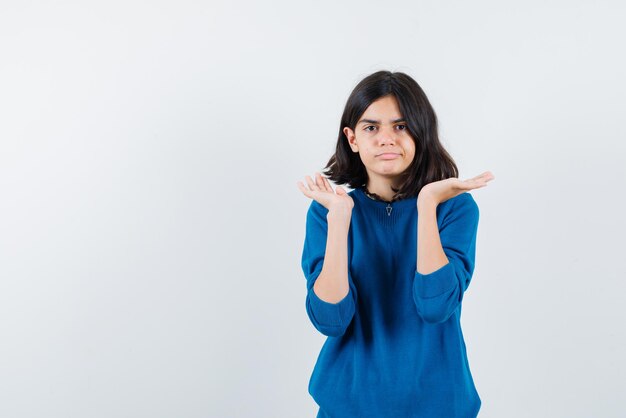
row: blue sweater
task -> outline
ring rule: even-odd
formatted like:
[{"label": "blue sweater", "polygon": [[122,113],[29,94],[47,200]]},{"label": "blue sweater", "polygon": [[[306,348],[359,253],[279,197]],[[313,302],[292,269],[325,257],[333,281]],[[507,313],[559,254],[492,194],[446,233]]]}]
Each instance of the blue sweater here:
[{"label": "blue sweater", "polygon": [[338,303],[329,303],[319,298],[312,288],[321,271],[324,259],[327,236],[327,209],[313,199],[306,215],[306,231],[301,264],[307,282],[306,311],[314,327],[326,337],[309,382],[308,392],[319,406],[318,417],[347,418],[475,418],[482,404],[470,371],[460,321],[462,300],[473,275],[479,210],[471,194],[465,192],[438,205],[436,211],[441,243],[449,262],[430,274],[420,274],[416,269],[417,247],[417,197],[407,198],[390,203],[374,200],[366,195],[361,187],[349,192],[354,201],[348,237],[348,267],[349,293]]}]

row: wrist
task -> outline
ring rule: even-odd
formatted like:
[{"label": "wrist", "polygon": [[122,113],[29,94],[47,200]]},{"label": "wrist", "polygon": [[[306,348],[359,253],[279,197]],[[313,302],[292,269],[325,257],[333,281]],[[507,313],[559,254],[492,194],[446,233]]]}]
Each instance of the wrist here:
[{"label": "wrist", "polygon": [[331,208],[328,212],[327,215],[327,219],[340,220],[349,220],[351,217],[351,212],[352,212],[351,208],[348,208],[339,207],[335,208]]},{"label": "wrist", "polygon": [[439,203],[433,196],[427,194],[425,195],[419,194],[417,200],[417,206],[420,207],[437,207]]}]

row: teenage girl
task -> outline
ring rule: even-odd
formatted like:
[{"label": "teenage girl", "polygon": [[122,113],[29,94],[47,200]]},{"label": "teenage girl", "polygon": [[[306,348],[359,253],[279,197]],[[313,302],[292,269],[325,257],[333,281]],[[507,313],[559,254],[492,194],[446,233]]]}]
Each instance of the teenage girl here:
[{"label": "teenage girl", "polygon": [[[298,187],[305,196],[312,199],[306,218],[306,235],[302,255],[302,268],[307,282],[306,311],[314,327],[326,337],[309,382],[308,391],[319,406],[317,417],[349,418],[366,417],[475,418],[482,403],[472,379],[460,322],[462,300],[473,275],[479,210],[469,191],[486,186],[495,177],[488,171],[470,179],[459,180],[456,164],[439,141],[437,117],[426,95],[415,80],[401,72],[379,71],[363,79],[353,90],[344,109],[335,153],[326,165],[325,175],[306,176],[307,187],[299,180]],[[354,188],[349,194],[342,186],[332,187],[328,180]]]}]

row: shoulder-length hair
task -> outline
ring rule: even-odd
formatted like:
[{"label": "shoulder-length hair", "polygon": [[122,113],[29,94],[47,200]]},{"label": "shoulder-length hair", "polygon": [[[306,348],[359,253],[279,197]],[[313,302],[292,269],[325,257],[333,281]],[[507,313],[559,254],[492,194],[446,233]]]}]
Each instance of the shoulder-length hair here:
[{"label": "shoulder-length hair", "polygon": [[415,144],[415,156],[412,162],[402,174],[398,189],[394,188],[394,199],[417,196],[424,185],[436,181],[458,176],[458,169],[454,161],[440,142],[438,134],[438,122],[435,112],[423,90],[413,78],[402,72],[392,72],[383,70],[371,74],[358,83],[348,98],[341,120],[335,154],[330,159],[326,165],[324,173],[328,178],[337,184],[346,184],[353,189],[366,186],[368,178],[366,170],[358,154],[352,151],[347,138],[342,129],[347,126],[354,130],[358,121],[370,104],[380,98],[389,95],[394,96],[398,103],[400,111],[406,122],[408,131]]}]

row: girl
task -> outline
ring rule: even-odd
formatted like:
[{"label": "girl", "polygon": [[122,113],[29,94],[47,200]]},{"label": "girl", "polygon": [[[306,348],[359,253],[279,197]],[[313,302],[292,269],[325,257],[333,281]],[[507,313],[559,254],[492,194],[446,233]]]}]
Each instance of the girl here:
[{"label": "girl", "polygon": [[[320,408],[316,417],[349,418],[366,417],[475,418],[482,404],[471,375],[460,323],[462,300],[473,275],[479,210],[469,190],[483,187],[495,177],[488,171],[471,179],[460,181],[455,163],[439,141],[436,114],[418,83],[402,72],[379,71],[363,79],[353,90],[344,109],[335,153],[326,166],[325,178],[316,172],[315,180],[306,175],[307,187],[299,180],[298,187],[311,201],[306,217],[306,232],[301,265],[307,281],[306,312],[314,327],[327,337],[310,378],[308,390]],[[348,193],[341,185],[333,189],[328,179],[355,189]]]}]

